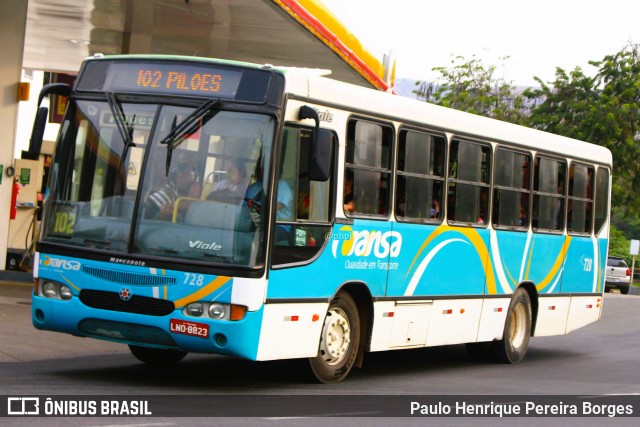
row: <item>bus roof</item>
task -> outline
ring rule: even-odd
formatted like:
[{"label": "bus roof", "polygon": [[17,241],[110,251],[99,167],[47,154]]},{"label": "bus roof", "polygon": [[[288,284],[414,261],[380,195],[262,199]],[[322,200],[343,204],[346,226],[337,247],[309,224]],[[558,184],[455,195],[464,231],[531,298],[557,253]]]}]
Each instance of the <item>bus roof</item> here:
[{"label": "bus roof", "polygon": [[508,143],[526,149],[564,156],[605,165],[612,167],[612,156],[610,151],[602,146],[494,119],[464,112],[409,98],[364,88],[308,73],[300,73],[291,70],[286,73],[287,84],[286,89],[289,93],[340,109],[367,115],[463,136],[501,143]]},{"label": "bus roof", "polygon": [[201,63],[220,64],[258,69],[267,69],[284,74],[286,78],[286,91],[290,94],[339,109],[439,131],[500,143],[508,143],[526,149],[560,155],[591,162],[612,166],[612,156],[610,151],[605,147],[586,142],[453,109],[385,92],[365,88],[324,77],[329,70],[323,70],[283,67],[209,58],[168,55],[96,55],[86,60],[128,60],[132,59],[178,61]]}]

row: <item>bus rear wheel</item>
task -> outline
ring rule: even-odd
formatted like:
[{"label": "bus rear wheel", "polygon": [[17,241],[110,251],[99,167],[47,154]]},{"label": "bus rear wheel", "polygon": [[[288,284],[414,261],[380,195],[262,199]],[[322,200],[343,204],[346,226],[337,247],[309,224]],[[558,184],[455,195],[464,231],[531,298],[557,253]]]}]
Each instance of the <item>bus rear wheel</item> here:
[{"label": "bus rear wheel", "polygon": [[171,349],[165,349],[145,347],[133,345],[129,345],[129,348],[132,354],[140,361],[146,364],[158,366],[178,364],[187,354],[187,352]]},{"label": "bus rear wheel", "polygon": [[360,321],[356,304],[353,299],[347,292],[341,290],[331,302],[324,321],[320,339],[318,355],[309,359],[311,369],[316,379],[322,383],[334,383],[342,381],[348,374],[352,368],[356,360],[360,339]]},{"label": "bus rear wheel", "polygon": [[492,346],[495,358],[497,362],[515,364],[523,360],[527,350],[529,341],[531,335],[532,315],[531,302],[528,292],[523,288],[518,288],[512,297],[506,319],[502,340],[494,342]]}]

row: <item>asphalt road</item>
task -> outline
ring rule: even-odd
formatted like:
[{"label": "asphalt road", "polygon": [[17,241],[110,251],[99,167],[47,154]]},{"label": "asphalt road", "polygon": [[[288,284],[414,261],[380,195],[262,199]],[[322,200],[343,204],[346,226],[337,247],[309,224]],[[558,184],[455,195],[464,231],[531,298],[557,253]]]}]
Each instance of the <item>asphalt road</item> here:
[{"label": "asphalt road", "polygon": [[[321,386],[310,381],[304,361],[253,362],[212,355],[189,355],[173,369],[150,368],[137,362],[122,345],[36,330],[31,326],[29,286],[0,282],[0,396],[150,396],[173,400],[186,409],[205,404],[222,405],[236,415],[248,415],[229,418],[28,418],[0,418],[2,425],[129,425],[133,426],[188,425],[326,425],[329,419],[333,425],[365,426],[378,425],[428,425],[437,420],[416,417],[380,418],[386,408],[395,404],[408,405],[403,399],[404,395],[426,396],[427,404],[444,396],[495,395],[497,399],[508,399],[517,396],[592,396],[596,399],[613,399],[608,395],[616,395],[623,399],[636,399],[635,418],[581,418],[580,425],[600,425],[604,422],[620,425],[637,425],[640,414],[640,296],[605,294],[603,319],[567,336],[532,338],[524,363],[516,365],[484,364],[470,361],[463,346],[450,346],[415,350],[366,354],[364,368],[353,371],[344,383]],[[495,423],[495,418],[438,418],[437,425],[471,425]],[[542,425],[544,418],[510,418],[510,425]],[[577,418],[550,418],[554,425],[576,425]],[[291,414],[271,414],[269,407],[291,408]],[[306,405],[308,410],[299,416],[297,410]],[[333,418],[314,417],[327,414]],[[324,396],[334,396],[326,401]]]}]

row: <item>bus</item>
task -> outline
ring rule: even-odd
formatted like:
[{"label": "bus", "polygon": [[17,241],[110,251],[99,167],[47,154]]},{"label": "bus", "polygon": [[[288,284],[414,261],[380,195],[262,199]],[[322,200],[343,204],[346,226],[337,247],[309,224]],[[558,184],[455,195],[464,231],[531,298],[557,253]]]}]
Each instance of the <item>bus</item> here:
[{"label": "bus", "polygon": [[[189,352],[225,355],[253,360],[308,359],[312,377],[325,384],[343,380],[354,366],[362,367],[365,353],[465,343],[472,358],[518,364],[524,357],[531,337],[566,334],[601,318],[608,243],[612,157],[607,148],[333,80],[318,71],[190,57],[136,55],[94,56],[83,62],[73,87],[53,83],[42,88],[40,100],[49,95],[68,96],[68,104],[55,146],[35,258],[32,317],[35,328],[127,344],[134,357],[147,364],[175,364]],[[38,151],[43,119],[36,118],[31,150]]]}]

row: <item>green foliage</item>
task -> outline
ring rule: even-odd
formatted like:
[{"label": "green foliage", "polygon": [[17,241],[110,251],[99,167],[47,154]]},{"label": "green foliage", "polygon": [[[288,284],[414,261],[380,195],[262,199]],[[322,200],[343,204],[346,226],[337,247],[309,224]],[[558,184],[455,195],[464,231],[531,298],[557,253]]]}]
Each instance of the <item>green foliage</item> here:
[{"label": "green foliage", "polygon": [[612,225],[610,229],[609,250],[609,256],[612,256],[624,258],[630,268],[632,264],[632,256],[629,254],[630,250],[630,241],[624,236],[622,232]]},{"label": "green foliage", "polygon": [[439,105],[480,115],[514,123],[526,125],[528,121],[528,99],[521,94],[508,82],[494,76],[496,69],[495,65],[485,66],[482,61],[474,56],[471,60],[466,60],[461,55],[451,61],[451,67],[436,67],[432,70],[439,72],[440,76],[436,82],[416,81],[417,90],[412,91],[419,99]]},{"label": "green foliage", "polygon": [[531,113],[531,126],[554,133],[583,140],[607,147],[612,151],[614,163],[614,178],[612,190],[612,204],[622,209],[625,216],[640,214],[640,173],[636,164],[640,151],[640,58],[639,45],[629,45],[616,54],[606,56],[602,61],[591,61],[590,64],[598,68],[595,77],[587,77],[579,67],[569,74],[560,68],[556,69],[556,80],[549,86],[536,77],[542,88],[535,90],[529,90],[524,93],[528,98],[543,100]]},{"label": "green foliage", "polygon": [[[613,158],[612,206],[620,218],[630,219],[640,217],[640,168],[636,165],[640,155],[640,45],[630,44],[617,53],[605,56],[602,60],[588,63],[598,69],[592,77],[585,74],[580,67],[570,72],[556,68],[555,81],[546,83],[536,77],[540,87],[536,89],[529,88],[520,95],[511,83],[495,77],[497,66],[485,66],[475,55],[470,61],[459,56],[452,60],[450,67],[437,67],[433,69],[441,74],[435,82],[418,81],[413,92],[420,100],[531,127],[604,146],[611,150]],[[627,231],[624,220],[617,223]]]}]

